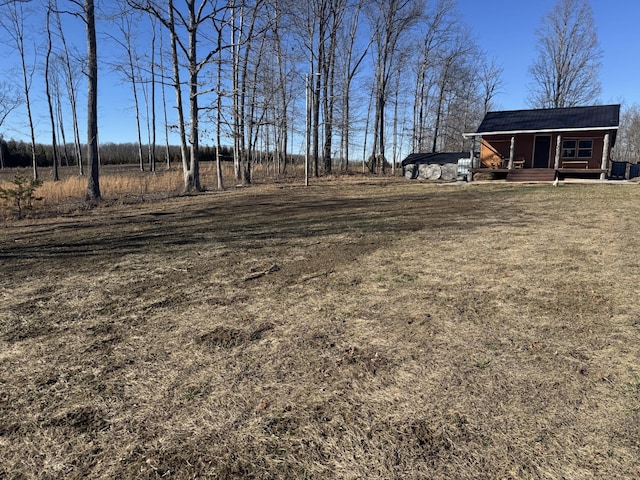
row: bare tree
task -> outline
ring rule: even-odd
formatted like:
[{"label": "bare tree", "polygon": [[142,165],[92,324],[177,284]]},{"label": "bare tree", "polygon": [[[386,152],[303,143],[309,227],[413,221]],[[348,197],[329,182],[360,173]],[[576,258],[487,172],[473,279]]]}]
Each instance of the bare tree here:
[{"label": "bare tree", "polygon": [[336,101],[341,96],[336,94],[336,63],[339,50],[339,36],[344,20],[348,4],[347,0],[311,0],[307,2],[291,2],[292,23],[297,29],[298,41],[302,46],[301,55],[305,57],[309,67],[300,67],[306,69],[305,80],[306,100],[308,104],[309,116],[306,129],[308,152],[314,176],[319,176],[320,138],[324,134],[322,149],[324,171],[330,173],[332,166],[332,147]]},{"label": "bare tree", "polygon": [[93,0],[85,0],[83,7],[83,18],[86,24],[87,42],[87,60],[88,86],[87,109],[87,155],[89,171],[87,188],[86,199],[90,201],[95,201],[101,198],[99,182],[98,132],[98,107],[97,103],[98,87],[98,70],[97,47],[95,17],[95,9]]},{"label": "bare tree", "polygon": [[369,50],[373,39],[371,38],[366,46],[360,48],[362,49],[357,51],[358,41],[358,34],[360,27],[360,16],[365,0],[356,0],[350,7],[343,30],[343,37],[341,41],[341,48],[338,53],[342,53],[343,57],[339,60],[339,67],[342,63],[342,106],[343,110],[342,114],[341,135],[341,160],[343,160],[344,170],[348,171],[350,152],[351,128],[351,93],[354,80]]},{"label": "bare tree", "polygon": [[497,64],[495,59],[491,59],[493,60],[481,62],[479,73],[479,79],[481,86],[481,90],[483,106],[483,113],[485,114],[493,108],[493,100],[499,92],[502,85],[502,76],[505,69]]},{"label": "bare tree", "polygon": [[599,46],[591,7],[588,0],[558,0],[554,7],[543,18],[541,27],[537,30],[538,42],[538,58],[530,68],[532,83],[530,87],[529,103],[536,108],[558,108],[584,105],[597,101],[601,88],[599,77],[602,54]]},{"label": "bare tree", "polygon": [[48,105],[51,125],[52,145],[53,175],[53,180],[58,182],[59,178],[58,164],[59,165],[57,140],[56,135],[56,122],[54,112],[54,108],[51,87],[51,77],[53,74],[51,70],[51,59],[53,47],[51,24],[51,18],[53,6],[51,0],[47,1],[46,20],[47,44],[47,50],[45,60],[45,89]]},{"label": "bare tree", "polygon": [[380,171],[384,174],[386,165],[385,150],[386,104],[389,93],[389,82],[400,45],[399,40],[419,19],[424,6],[420,0],[374,0],[367,11],[370,21],[373,25],[375,53],[374,65],[376,90],[375,95],[373,142],[370,168],[372,172]]},{"label": "bare tree", "polygon": [[488,109],[500,86],[502,69],[480,52],[457,12],[455,2],[451,0],[440,0],[427,10],[416,30],[421,32],[420,42],[414,42],[415,49],[411,53],[414,58],[415,89],[413,99],[413,124],[411,128],[412,141],[411,146],[413,152],[427,152],[463,150],[466,145],[462,135],[482,118],[483,108]]},{"label": "bare tree", "polygon": [[[18,91],[10,84],[3,82],[0,85],[0,126],[1,128],[8,115],[22,103],[22,99]],[[3,148],[1,144],[1,135],[0,137],[0,169],[5,168],[5,164],[3,152]]]},{"label": "bare tree", "polygon": [[66,166],[70,166],[69,158],[69,154],[67,146],[65,130],[65,115],[63,111],[63,101],[62,103],[63,94],[61,86],[61,80],[62,70],[61,59],[57,54],[52,60],[53,73],[51,76],[51,80],[53,92],[53,98],[57,120],[57,127],[61,144],[62,150],[60,154],[64,160]]},{"label": "bare tree", "polygon": [[163,38],[163,28],[158,31],[160,35],[159,44],[159,65],[162,77],[162,84],[161,94],[163,110],[165,145],[165,161],[167,170],[171,169],[171,162],[169,142],[169,131],[165,85],[164,77],[165,73],[164,66],[164,52],[163,47],[164,43]]},{"label": "bare tree", "polygon": [[[262,79],[261,85],[259,85],[258,77],[262,69],[262,64],[265,57],[265,40],[264,36],[256,36],[255,41],[258,47],[252,57],[245,55],[242,61],[243,65],[242,83],[243,87],[243,92],[241,104],[245,119],[242,123],[245,125],[245,133],[247,140],[246,144],[248,152],[249,167],[256,159],[260,161],[263,148],[258,148],[258,143],[261,132],[266,123],[266,114],[267,110],[265,92],[261,91],[261,87],[267,84],[266,79]],[[267,82],[271,85],[271,77]],[[252,18],[257,19],[256,15],[252,15]],[[247,47],[252,43],[253,42],[249,41]],[[256,20],[251,20],[254,25]]]},{"label": "bare tree", "polygon": [[321,71],[319,67],[324,59],[324,39],[327,30],[328,14],[328,3],[321,0],[312,0],[293,4],[293,15],[299,19],[302,28],[301,37],[308,63],[308,72],[305,76],[305,88],[307,109],[306,116],[306,139],[307,156],[312,163],[313,175],[317,177],[319,173],[320,104],[321,82]]},{"label": "bare tree", "polygon": [[323,93],[323,110],[325,141],[323,152],[324,167],[325,173],[330,173],[332,169],[332,142],[335,118],[336,102],[338,96],[336,93],[336,60],[338,55],[339,37],[347,12],[348,4],[346,0],[331,0],[329,8],[329,29],[327,33],[328,41],[324,50],[325,58],[322,64],[322,74],[324,86]]},{"label": "bare tree", "polygon": [[218,190],[223,190],[224,186],[220,153],[222,145],[221,137],[222,119],[222,102],[223,60],[222,56],[223,32],[220,27],[217,31],[217,37],[218,53],[216,73],[216,135],[216,172],[217,186]]},{"label": "bare tree", "polygon": [[418,28],[423,33],[420,43],[416,42],[417,50],[415,54],[416,61],[415,86],[413,113],[412,147],[414,152],[422,152],[427,151],[427,139],[431,136],[430,112],[434,110],[435,96],[434,91],[438,82],[439,76],[438,64],[442,49],[446,48],[451,38],[455,33],[455,27],[460,24],[456,20],[454,15],[455,3],[451,0],[439,0],[432,10],[426,11]]},{"label": "bare tree", "polygon": [[6,13],[0,21],[0,26],[9,34],[20,57],[22,80],[22,87],[29,125],[31,144],[32,166],[32,173],[34,181],[38,179],[38,173],[36,151],[36,145],[34,121],[32,113],[31,90],[33,77],[35,70],[36,58],[35,51],[33,57],[33,64],[27,64],[27,49],[25,40],[25,20],[27,13],[24,7],[23,2],[15,0],[5,3],[8,7]]},{"label": "bare tree", "polygon": [[216,2],[202,0],[196,8],[196,0],[185,0],[187,12],[186,18],[181,14],[180,18],[186,19],[185,26],[188,36],[188,46],[179,41],[187,59],[188,65],[189,79],[188,83],[189,91],[190,131],[189,139],[191,144],[189,168],[185,172],[185,191],[200,190],[199,165],[199,138],[200,134],[199,125],[199,99],[200,93],[198,76],[203,67],[208,64],[217,52],[216,47],[210,50],[200,59],[197,48],[199,38],[198,33],[201,26],[215,20],[221,11],[225,10],[226,6],[218,6]]},{"label": "bare tree", "polygon": [[167,18],[163,22],[163,17],[160,9],[153,7],[149,4],[146,10],[150,12],[166,26],[170,33],[171,58],[172,62],[173,84],[176,97],[176,110],[178,117],[178,130],[180,142],[181,157],[186,190],[189,181],[188,170],[189,172],[184,114],[182,95],[182,88],[180,72],[180,65],[178,55],[178,38],[175,19],[173,0],[167,0]]},{"label": "bare tree", "polygon": [[22,104],[23,100],[20,96],[20,94],[16,88],[11,84],[7,82],[0,82],[0,128],[12,111]]},{"label": "bare tree", "polygon": [[634,104],[623,109],[620,120],[620,128],[618,134],[618,138],[616,142],[615,151],[616,159],[620,161],[626,161],[632,163],[640,163],[640,105]]},{"label": "bare tree", "polygon": [[477,72],[478,70],[477,61],[483,62],[482,56],[480,58],[473,47],[467,56],[463,56],[455,63],[443,108],[438,143],[440,151],[467,151],[471,146],[471,142],[464,139],[463,134],[479,124],[483,116],[482,90]]},{"label": "bare tree", "polygon": [[60,16],[60,12],[57,6],[57,0],[54,5],[56,25],[58,29],[58,33],[62,46],[62,51],[58,54],[64,69],[64,76],[71,110],[74,138],[74,146],[75,156],[79,170],[79,175],[84,175],[84,168],[77,110],[76,92],[77,86],[77,72],[73,65],[72,58],[66,39]]},{"label": "bare tree", "polygon": [[[198,44],[203,40],[205,29],[230,7],[211,0],[183,0],[180,4],[181,8],[177,7],[172,0],[167,0],[166,15],[162,11],[161,2],[155,0],[126,0],[132,8],[144,11],[153,16],[169,30],[171,37],[171,53],[173,68],[173,80],[176,93],[176,103],[183,164],[184,192],[201,190],[199,170],[200,116],[199,98],[202,94],[199,76],[204,67],[208,66],[218,50],[213,46],[203,55],[199,54]],[[181,68],[179,52],[186,61],[189,113],[189,156],[186,151],[186,132],[182,101],[180,74]],[[178,29],[185,35],[179,35]]]},{"label": "bare tree", "polygon": [[286,173],[287,167],[287,158],[289,131],[289,125],[295,122],[289,122],[289,117],[291,101],[291,93],[293,89],[291,81],[292,74],[290,66],[291,56],[287,53],[289,49],[285,39],[287,35],[287,22],[283,21],[287,7],[277,0],[267,3],[270,16],[270,25],[272,45],[276,60],[276,92],[274,92],[278,97],[274,103],[274,123],[276,139],[275,150],[276,174]]},{"label": "bare tree", "polygon": [[154,17],[150,17],[152,34],[151,43],[150,74],[150,100],[151,116],[147,115],[147,125],[150,132],[148,146],[148,153],[149,167],[150,171],[155,172],[156,170],[156,133],[157,129],[156,122],[156,74],[155,70],[156,40],[156,20]]},{"label": "bare tree", "polygon": [[448,102],[448,97],[452,92],[455,97],[460,86],[464,87],[464,76],[469,71],[465,71],[464,64],[469,57],[475,53],[475,46],[464,31],[455,36],[445,49],[443,49],[439,56],[439,77],[436,84],[436,101],[435,110],[436,114],[433,135],[431,152],[435,153],[438,149],[438,144],[442,125],[446,123],[446,116],[445,107]]},{"label": "bare tree", "polygon": [[122,39],[111,36],[114,41],[123,48],[126,55],[126,63],[120,64],[116,66],[116,70],[120,72],[131,85],[134,103],[136,124],[137,142],[138,147],[137,152],[139,169],[144,172],[144,164],[142,148],[142,135],[140,113],[140,104],[138,96],[138,85],[141,81],[139,73],[139,59],[135,47],[135,42],[133,27],[134,22],[139,24],[140,18],[133,18],[131,12],[123,12],[120,18],[118,25]]},{"label": "bare tree", "polygon": [[[182,20],[183,26],[186,20],[174,5],[173,0],[167,0],[165,13],[162,2],[151,0],[126,0],[128,5],[133,8],[143,11],[157,19],[169,32],[170,36],[170,47],[172,70],[172,82],[176,98],[177,125],[184,179],[184,191],[195,189],[195,183],[193,173],[190,168],[190,164],[187,146],[185,118],[184,112],[182,91],[181,70],[179,55],[179,49],[184,50],[183,43],[180,41],[177,30],[176,16]],[[167,167],[169,167],[169,158],[167,155]],[[197,182],[197,189],[199,189],[199,176]]]},{"label": "bare tree", "polygon": [[[228,1],[231,13],[229,23],[231,30],[231,40],[230,44],[232,77],[231,83],[232,89],[232,134],[234,142],[234,167],[236,180],[246,183],[251,183],[251,171],[252,157],[251,144],[255,131],[254,127],[261,122],[255,118],[255,104],[251,100],[255,95],[256,84],[251,85],[251,78],[255,79],[257,63],[261,62],[259,58],[252,59],[256,44],[260,47],[263,42],[262,34],[265,30],[259,23],[262,11],[263,0],[248,2],[242,0]],[[250,71],[252,60],[254,71]]]}]

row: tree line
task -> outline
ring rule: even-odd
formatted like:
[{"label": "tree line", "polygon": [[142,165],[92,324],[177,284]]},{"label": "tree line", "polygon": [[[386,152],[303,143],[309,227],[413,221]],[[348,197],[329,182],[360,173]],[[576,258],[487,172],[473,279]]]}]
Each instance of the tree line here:
[{"label": "tree line", "polygon": [[[394,169],[401,153],[469,150],[461,133],[474,130],[501,90],[503,67],[479,48],[468,25],[463,21],[455,0],[242,0],[120,0],[109,2],[86,0],[7,0],[0,2],[0,28],[19,60],[20,82],[0,81],[0,126],[20,104],[24,104],[31,135],[30,149],[34,178],[37,178],[38,157],[31,108],[35,96],[33,80],[37,72],[44,77],[44,94],[48,107],[52,167],[74,158],[82,175],[85,162],[90,167],[88,197],[99,197],[98,164],[97,99],[98,73],[107,69],[128,84],[136,122],[137,148],[129,153],[143,169],[153,170],[170,156],[169,136],[177,138],[178,161],[182,167],[185,191],[200,190],[199,163],[203,157],[202,139],[205,134],[219,153],[229,144],[236,182],[251,183],[251,167],[261,153],[267,152],[276,172],[282,172],[302,145],[311,176],[352,168],[356,157],[364,170],[379,174]],[[538,34],[539,58],[530,69],[532,80],[530,102],[533,107],[568,106],[592,102],[599,92],[599,51],[588,0],[559,0],[543,21]],[[87,31],[86,48],[71,43],[69,31],[81,25]],[[81,143],[80,102],[87,98],[87,140]],[[222,155],[216,155],[219,188],[223,188],[221,169]],[[98,55],[101,44],[109,44],[109,54]],[[28,55],[31,44],[41,54]]]},{"label": "tree line", "polygon": [[[77,168],[79,173],[82,160],[75,155],[75,147],[74,143],[57,144],[54,156],[54,149],[52,144],[35,143],[35,151],[37,166],[45,168],[52,168],[56,157],[60,166]],[[27,142],[13,139],[5,140],[0,137],[0,168],[28,168],[32,166],[32,154],[31,145]],[[132,164],[132,158],[136,158],[139,148],[139,144],[130,142],[122,143],[109,142],[100,144],[99,153],[99,165],[117,165]],[[200,160],[206,162],[215,162],[218,157],[224,162],[233,162],[233,150],[228,146],[222,146],[219,155],[215,146],[203,146],[200,150]],[[163,149],[162,162],[163,168],[169,169],[180,160],[180,148],[175,145],[170,145],[167,151]],[[150,165],[146,162],[145,169],[151,169]]]}]

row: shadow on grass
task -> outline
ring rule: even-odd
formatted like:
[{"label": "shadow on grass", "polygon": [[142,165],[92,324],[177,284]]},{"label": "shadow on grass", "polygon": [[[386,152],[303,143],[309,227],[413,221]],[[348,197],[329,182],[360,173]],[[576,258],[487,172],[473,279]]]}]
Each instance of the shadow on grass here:
[{"label": "shadow on grass", "polygon": [[[123,209],[94,218],[87,216],[71,222],[51,223],[30,229],[26,227],[0,244],[0,260],[57,258],[108,257],[176,248],[204,249],[216,243],[232,248],[241,245],[246,248],[268,241],[285,242],[336,235],[347,235],[358,238],[387,234],[398,235],[419,230],[472,233],[476,225],[486,227],[488,222],[503,223],[521,214],[514,205],[500,202],[501,195],[487,195],[477,190],[417,191],[413,190],[404,195],[396,190],[392,194],[360,197],[346,196],[328,198],[316,190],[311,197],[303,191],[270,193],[257,196],[235,196],[230,199],[212,196],[193,197],[174,206],[168,200],[162,205],[163,211],[139,212]],[[492,205],[499,204],[502,211],[497,215]]]}]

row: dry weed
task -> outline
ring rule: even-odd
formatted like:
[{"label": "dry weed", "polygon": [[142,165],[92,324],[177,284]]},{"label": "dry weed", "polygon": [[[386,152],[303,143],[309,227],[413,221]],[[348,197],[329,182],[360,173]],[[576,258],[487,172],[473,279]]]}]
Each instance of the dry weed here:
[{"label": "dry weed", "polygon": [[[163,196],[174,196],[182,191],[183,178],[180,166],[174,166],[168,171],[165,165],[158,165],[156,172],[142,171],[135,165],[108,165],[100,167],[100,186],[102,195],[108,199],[139,198]],[[85,196],[87,187],[87,178],[78,174],[77,167],[59,167],[60,180],[52,181],[50,169],[39,171],[44,184],[35,192],[39,200],[35,204],[36,209],[54,210],[60,212],[66,209],[76,209]],[[288,165],[286,174],[275,175],[272,166],[267,164],[255,164],[252,169],[252,179],[256,184],[280,182],[296,179],[300,182],[301,165]],[[200,164],[200,174],[201,184],[205,190],[216,190],[218,186],[217,174],[214,163],[204,162]],[[31,175],[30,169],[0,169],[0,187],[7,187],[17,171],[29,179]],[[224,188],[235,187],[233,164],[223,163],[222,171]],[[10,209],[2,212],[4,218],[10,217]],[[334,180],[338,177],[326,177],[323,182]],[[37,213],[31,215],[42,216],[42,213]]]}]

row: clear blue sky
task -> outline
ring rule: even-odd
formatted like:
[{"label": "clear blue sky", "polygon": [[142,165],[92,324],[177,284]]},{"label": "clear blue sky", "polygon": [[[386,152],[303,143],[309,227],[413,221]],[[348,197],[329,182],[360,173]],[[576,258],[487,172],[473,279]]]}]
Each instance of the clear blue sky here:
[{"label": "clear blue sky", "polygon": [[[519,109],[529,107],[526,102],[529,82],[528,69],[536,57],[536,31],[545,13],[553,7],[555,0],[458,0],[459,11],[479,46],[504,69],[503,86],[495,101],[498,109]],[[628,105],[640,102],[640,61],[640,38],[637,34],[637,23],[640,18],[640,0],[591,0],[599,41],[604,54],[601,75],[602,86],[601,103],[623,103]],[[136,133],[131,87],[109,68],[102,65],[100,73],[99,98],[101,142],[136,142]],[[35,84],[34,97],[37,137],[40,142],[50,142],[48,115],[42,85]],[[28,131],[24,111],[17,111],[8,118],[0,132],[7,138],[28,139]],[[69,16],[70,41],[78,46],[81,55],[85,47],[84,24]],[[6,34],[0,31],[0,54],[11,59],[4,65],[17,63],[19,57],[6,46]],[[100,43],[99,52],[102,61],[117,54],[113,43]],[[0,70],[0,83],[10,78],[17,83],[18,76],[8,77],[8,69]],[[103,41],[107,23],[99,19],[98,26]],[[85,103],[83,90],[79,113],[84,117]],[[173,93],[167,89],[168,103],[174,102]],[[158,143],[162,143],[163,133],[158,131]],[[81,136],[84,142],[85,128],[81,124]],[[212,143],[208,138],[203,138],[203,143]],[[159,108],[157,114],[160,119],[162,113]],[[41,63],[44,54],[40,53]],[[71,133],[67,132],[69,142]]]},{"label": "clear blue sky", "polygon": [[[468,23],[478,44],[504,68],[502,94],[495,99],[499,107],[506,110],[528,108],[527,100],[529,82],[528,69],[536,57],[536,30],[541,24],[543,16],[554,7],[555,0],[458,0],[459,9]],[[640,0],[590,0],[599,41],[603,52],[601,79],[602,84],[601,103],[640,103],[640,83],[638,79],[640,72],[640,38],[637,33],[640,16]]]}]

